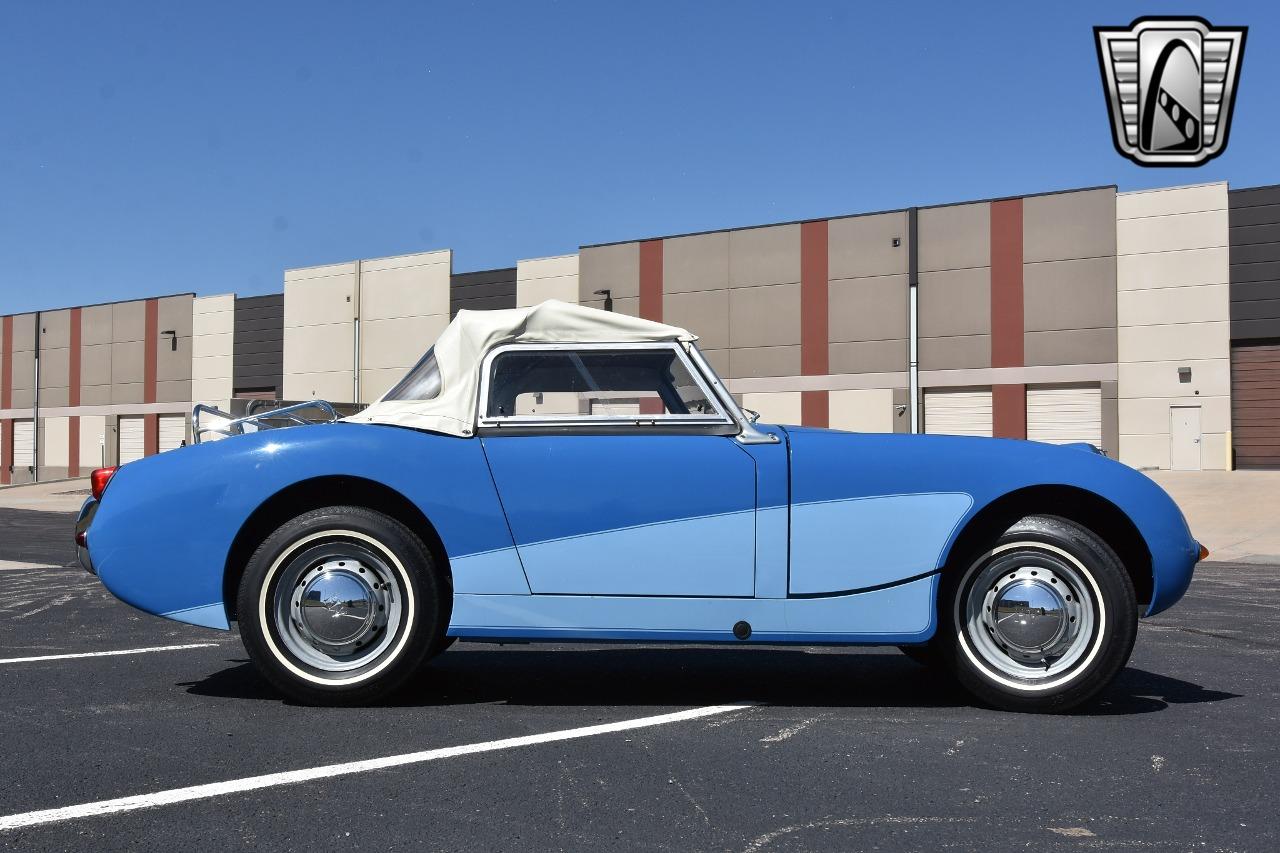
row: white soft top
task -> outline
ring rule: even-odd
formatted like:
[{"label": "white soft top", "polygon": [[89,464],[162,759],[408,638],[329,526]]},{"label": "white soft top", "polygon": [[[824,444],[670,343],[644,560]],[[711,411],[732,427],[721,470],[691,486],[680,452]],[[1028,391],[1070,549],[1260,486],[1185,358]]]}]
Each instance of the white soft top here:
[{"label": "white soft top", "polygon": [[627,343],[661,341],[694,341],[697,337],[684,329],[634,317],[549,299],[534,307],[483,311],[460,310],[432,347],[440,376],[440,390],[429,399],[384,399],[387,395],[346,421],[392,424],[460,436],[471,436],[475,426],[480,382],[480,365],[488,350],[506,343]]}]

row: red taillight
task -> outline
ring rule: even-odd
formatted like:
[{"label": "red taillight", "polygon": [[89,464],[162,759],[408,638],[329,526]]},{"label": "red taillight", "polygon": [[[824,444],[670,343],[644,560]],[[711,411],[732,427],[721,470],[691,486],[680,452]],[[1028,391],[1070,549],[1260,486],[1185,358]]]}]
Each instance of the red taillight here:
[{"label": "red taillight", "polygon": [[90,476],[91,486],[91,492],[93,497],[100,500],[110,480],[118,469],[117,465],[112,467],[100,468],[93,471]]}]

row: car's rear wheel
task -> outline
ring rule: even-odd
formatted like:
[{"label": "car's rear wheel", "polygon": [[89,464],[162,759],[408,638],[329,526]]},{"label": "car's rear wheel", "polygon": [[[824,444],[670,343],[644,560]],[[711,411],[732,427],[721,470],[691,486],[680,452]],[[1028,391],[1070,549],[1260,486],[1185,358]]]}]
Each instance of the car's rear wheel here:
[{"label": "car's rear wheel", "polygon": [[411,530],[388,516],[360,507],[338,506],[310,511],[282,525],[261,544],[250,559],[241,582],[237,601],[242,639],[251,658],[267,680],[292,699],[309,704],[331,705],[371,703],[396,689],[444,644],[443,586],[428,548]]},{"label": "car's rear wheel", "polygon": [[1001,709],[1041,712],[1068,710],[1095,697],[1115,676],[1130,656],[1136,634],[1137,612],[1133,583],[1113,550],[1094,533],[1066,519],[1050,516],[1028,516],[1011,527],[988,549],[966,561],[961,572],[948,576],[940,597],[938,646],[963,686],[982,701]]}]

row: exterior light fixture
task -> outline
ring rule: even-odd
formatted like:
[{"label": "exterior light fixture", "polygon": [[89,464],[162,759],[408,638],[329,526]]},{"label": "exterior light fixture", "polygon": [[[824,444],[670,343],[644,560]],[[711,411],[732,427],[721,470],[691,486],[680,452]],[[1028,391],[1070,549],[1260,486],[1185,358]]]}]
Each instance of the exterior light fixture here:
[{"label": "exterior light fixture", "polygon": [[1178,367],[1178,374],[1179,382],[1183,384],[1190,383],[1192,378],[1192,371],[1190,367]]},{"label": "exterior light fixture", "polygon": [[171,336],[171,351],[177,352],[177,339],[176,330],[164,330],[159,334],[164,335]]},{"label": "exterior light fixture", "polygon": [[604,304],[603,307],[605,311],[613,311],[613,302],[610,289],[601,289],[593,292],[593,295],[602,296],[604,300]]}]

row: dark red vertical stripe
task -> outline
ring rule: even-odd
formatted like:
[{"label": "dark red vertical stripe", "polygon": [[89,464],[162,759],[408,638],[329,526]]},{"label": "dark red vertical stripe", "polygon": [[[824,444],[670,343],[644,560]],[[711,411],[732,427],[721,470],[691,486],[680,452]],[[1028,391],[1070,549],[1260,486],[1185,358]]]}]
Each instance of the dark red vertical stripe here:
[{"label": "dark red vertical stripe", "polygon": [[[663,322],[663,240],[646,240],[639,244],[639,317],[659,322]],[[640,401],[640,414],[660,414],[664,412],[663,402],[659,399],[645,398]]]},{"label": "dark red vertical stripe", "polygon": [[[826,376],[829,372],[829,301],[828,268],[828,221],[805,222],[801,226],[801,370],[804,376]],[[829,392],[825,390],[804,390],[802,394],[802,423],[807,426],[825,427],[829,426]]]},{"label": "dark red vertical stripe", "polygon": [[9,484],[11,480],[10,470],[13,464],[14,452],[14,421],[10,419],[3,419],[0,423],[0,484]]},{"label": "dark red vertical stripe", "polygon": [[155,403],[157,398],[158,319],[158,299],[147,299],[145,305],[144,360],[144,403]]},{"label": "dark red vertical stripe", "polygon": [[[68,404],[71,408],[80,406],[81,383],[82,309],[78,307],[70,310],[69,351]],[[78,416],[69,416],[68,427],[68,477],[79,477],[80,420]]]},{"label": "dark red vertical stripe", "polygon": [[[992,202],[990,217],[991,235],[991,363],[994,368],[1024,367],[1023,201],[1019,198]],[[999,437],[1026,438],[1026,387],[1021,384],[993,386],[993,434]]]},{"label": "dark red vertical stripe", "polygon": [[158,443],[158,414],[144,414],[144,455],[148,456],[157,454],[159,452]]}]

